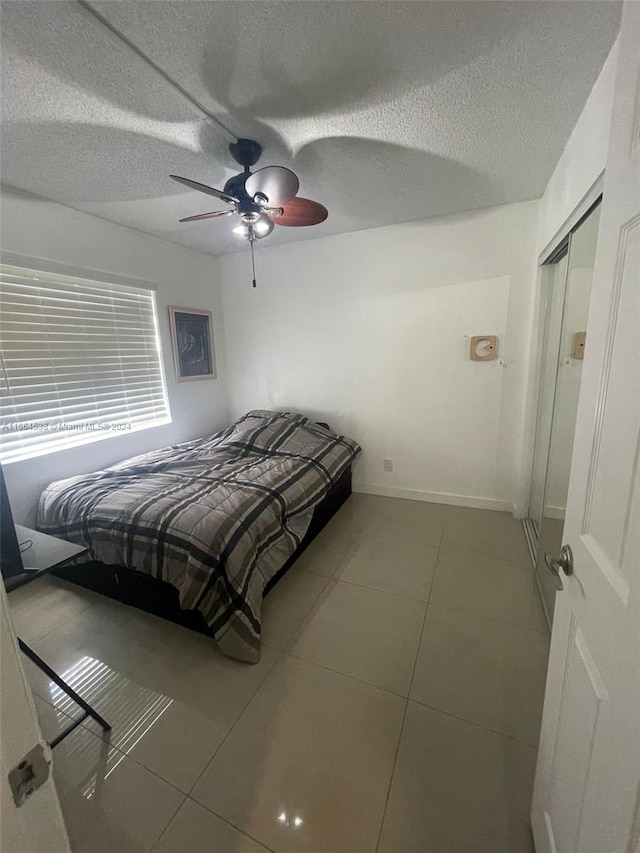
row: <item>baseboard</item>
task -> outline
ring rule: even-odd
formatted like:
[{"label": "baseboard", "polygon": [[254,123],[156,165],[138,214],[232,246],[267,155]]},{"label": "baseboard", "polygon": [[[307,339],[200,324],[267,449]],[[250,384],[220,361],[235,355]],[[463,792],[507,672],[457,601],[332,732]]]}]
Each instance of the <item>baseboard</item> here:
[{"label": "baseboard", "polygon": [[564,521],[566,513],[566,508],[562,507],[548,506],[543,507],[543,516],[557,520],[561,520]]},{"label": "baseboard", "polygon": [[514,512],[514,507],[511,502],[495,499],[449,493],[431,492],[420,490],[389,486],[377,484],[353,482],[353,492],[420,501],[446,504],[450,505],[499,511]]}]

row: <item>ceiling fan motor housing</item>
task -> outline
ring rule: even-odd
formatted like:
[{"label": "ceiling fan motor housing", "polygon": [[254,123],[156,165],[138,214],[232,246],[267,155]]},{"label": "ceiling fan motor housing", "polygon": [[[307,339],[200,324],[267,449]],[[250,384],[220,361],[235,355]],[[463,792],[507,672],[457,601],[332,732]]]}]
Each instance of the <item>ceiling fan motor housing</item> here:
[{"label": "ceiling fan motor housing", "polygon": [[247,167],[245,171],[228,179],[224,186],[224,191],[238,199],[237,211],[245,224],[256,222],[262,213],[262,209],[245,190],[245,183],[250,174]]},{"label": "ceiling fan motor housing", "polygon": [[238,199],[241,205],[245,202],[249,202],[253,203],[253,201],[247,193],[245,189],[245,182],[251,174],[248,169],[246,171],[233,176],[227,180],[224,186],[224,192]]},{"label": "ceiling fan motor housing", "polygon": [[229,143],[229,150],[233,158],[242,166],[246,169],[256,164],[262,155],[262,146],[254,140],[242,138],[233,143]]}]

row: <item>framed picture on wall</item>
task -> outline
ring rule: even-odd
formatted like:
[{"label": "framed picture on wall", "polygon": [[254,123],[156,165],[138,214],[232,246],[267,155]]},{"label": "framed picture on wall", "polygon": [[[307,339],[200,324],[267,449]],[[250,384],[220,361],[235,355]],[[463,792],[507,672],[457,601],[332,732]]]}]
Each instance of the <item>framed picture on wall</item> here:
[{"label": "framed picture on wall", "polygon": [[212,315],[210,311],[169,306],[170,325],[175,369],[178,382],[216,378],[216,370],[213,339],[213,328]]}]

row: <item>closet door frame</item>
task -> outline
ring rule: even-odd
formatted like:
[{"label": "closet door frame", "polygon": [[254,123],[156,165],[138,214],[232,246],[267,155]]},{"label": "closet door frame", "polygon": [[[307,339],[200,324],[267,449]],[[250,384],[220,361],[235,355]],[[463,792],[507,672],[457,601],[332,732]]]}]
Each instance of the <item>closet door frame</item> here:
[{"label": "closet door frame", "polygon": [[527,522],[532,484],[540,385],[542,377],[542,361],[545,318],[542,301],[549,285],[550,263],[560,251],[564,243],[570,240],[570,236],[589,215],[602,200],[604,177],[604,170],[596,180],[560,228],[538,256],[534,299],[533,304],[525,414],[525,425],[523,441],[523,453],[522,476],[514,508],[514,516],[522,519],[530,553],[532,569],[535,572],[536,556]]}]

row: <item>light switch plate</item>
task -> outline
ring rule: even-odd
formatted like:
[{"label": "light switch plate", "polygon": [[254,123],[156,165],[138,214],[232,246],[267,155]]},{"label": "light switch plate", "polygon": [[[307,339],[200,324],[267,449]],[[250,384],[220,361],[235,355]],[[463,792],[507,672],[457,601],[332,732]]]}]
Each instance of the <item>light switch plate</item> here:
[{"label": "light switch plate", "polygon": [[473,361],[490,361],[495,360],[498,356],[498,336],[494,335],[483,335],[479,336],[472,336],[470,339],[470,359]]}]

